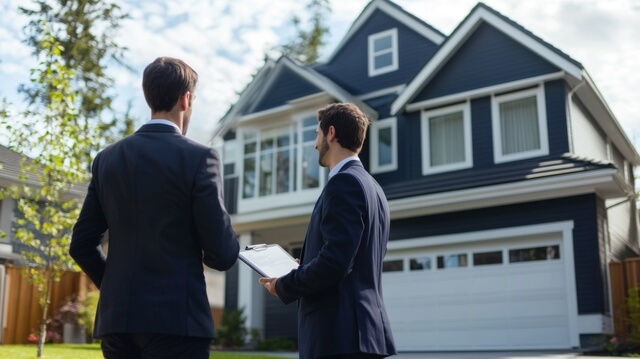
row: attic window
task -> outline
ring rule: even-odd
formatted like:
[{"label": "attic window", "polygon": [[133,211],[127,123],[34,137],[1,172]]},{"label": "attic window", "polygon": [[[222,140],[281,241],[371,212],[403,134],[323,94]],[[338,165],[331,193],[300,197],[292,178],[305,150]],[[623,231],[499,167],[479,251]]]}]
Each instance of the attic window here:
[{"label": "attic window", "polygon": [[397,70],[399,66],[398,63],[398,43],[397,28],[388,30],[368,36],[368,73],[370,77],[379,75]]}]

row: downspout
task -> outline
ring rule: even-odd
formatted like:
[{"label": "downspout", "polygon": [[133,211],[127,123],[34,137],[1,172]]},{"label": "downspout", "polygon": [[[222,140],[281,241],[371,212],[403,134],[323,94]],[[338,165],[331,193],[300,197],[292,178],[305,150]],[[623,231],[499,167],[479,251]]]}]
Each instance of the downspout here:
[{"label": "downspout", "polygon": [[573,94],[582,86],[586,83],[584,79],[582,81],[570,90],[567,96],[566,111],[566,120],[568,132],[569,152],[574,153],[573,143],[572,118],[571,114],[572,98]]}]

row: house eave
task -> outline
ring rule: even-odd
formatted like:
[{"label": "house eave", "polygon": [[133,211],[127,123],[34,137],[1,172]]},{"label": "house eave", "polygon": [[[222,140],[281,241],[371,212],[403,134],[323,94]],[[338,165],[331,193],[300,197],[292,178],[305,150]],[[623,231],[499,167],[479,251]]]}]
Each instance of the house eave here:
[{"label": "house eave", "polygon": [[526,202],[573,196],[591,193],[596,193],[604,199],[624,197],[628,195],[630,188],[615,169],[603,169],[588,172],[528,180],[504,184],[440,193],[390,200],[389,203],[392,219],[396,219],[490,207]]},{"label": "house eave", "polygon": [[[512,204],[595,193],[603,199],[626,197],[632,190],[615,169],[607,168],[592,171],[546,178],[531,179],[518,182],[424,195],[406,198],[388,200],[392,219],[398,219]],[[238,232],[242,232],[308,223],[309,218],[315,203],[306,203],[301,205],[286,207],[279,207],[257,211],[232,215],[232,222],[234,229]]]}]

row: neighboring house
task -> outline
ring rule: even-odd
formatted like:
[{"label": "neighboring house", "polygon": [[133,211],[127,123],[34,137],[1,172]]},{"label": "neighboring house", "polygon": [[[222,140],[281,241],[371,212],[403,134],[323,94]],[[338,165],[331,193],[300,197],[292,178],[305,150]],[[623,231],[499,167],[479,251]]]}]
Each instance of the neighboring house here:
[{"label": "neighboring house", "polygon": [[[639,255],[639,247],[633,171],[640,158],[582,64],[484,4],[478,4],[448,37],[387,0],[375,0],[368,4],[327,62],[304,67],[285,57],[266,63],[219,124],[212,141],[223,150],[226,201],[242,246],[258,243],[278,243],[298,256],[312,209],[327,179],[327,169],[319,167],[314,146],[317,108],[333,102],[354,102],[372,118],[372,124],[360,158],[386,192],[391,210],[391,236],[384,265],[383,289],[386,306],[399,350],[564,349],[591,346],[593,338],[612,331],[611,297],[607,263]],[[286,306],[266,293],[249,267],[239,263],[226,276],[226,308],[244,308],[249,327],[261,329],[265,337],[296,337],[296,305]]]}]

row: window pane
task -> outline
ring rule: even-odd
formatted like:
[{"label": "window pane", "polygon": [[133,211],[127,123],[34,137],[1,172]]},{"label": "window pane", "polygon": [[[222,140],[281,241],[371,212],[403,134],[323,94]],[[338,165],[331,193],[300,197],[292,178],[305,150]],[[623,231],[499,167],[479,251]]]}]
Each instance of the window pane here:
[{"label": "window pane", "polygon": [[509,250],[509,259],[510,263],[533,261],[551,260],[560,258],[560,253],[558,244],[553,246],[546,246],[527,248],[521,249]]},{"label": "window pane", "polygon": [[251,154],[256,152],[256,147],[257,149],[256,142],[248,142],[250,143],[245,143],[244,148],[244,154]]},{"label": "window pane", "polygon": [[289,146],[290,142],[290,138],[288,134],[284,134],[286,135],[280,135],[277,139],[277,144],[278,148]]},{"label": "window pane", "polygon": [[403,261],[404,260],[400,259],[399,260],[395,260],[383,261],[382,272],[394,272],[403,271]]},{"label": "window pane", "polygon": [[503,263],[502,251],[495,251],[491,252],[487,252],[475,253],[473,254],[474,266],[477,266],[493,264],[499,264]]},{"label": "window pane", "polygon": [[251,157],[244,160],[243,188],[243,198],[251,198],[255,196],[255,158]]},{"label": "window pane", "polygon": [[427,270],[431,269],[431,258],[429,257],[423,257],[419,258],[414,258],[410,259],[410,269],[411,271],[422,270]]},{"label": "window pane", "polygon": [[441,269],[444,268],[448,268],[467,267],[467,254],[454,254],[456,255],[437,256],[437,268]]},{"label": "window pane", "polygon": [[235,163],[227,163],[229,164],[224,164],[223,168],[224,176],[227,177],[235,174]]},{"label": "window pane", "polygon": [[378,130],[378,165],[381,166],[393,163],[392,162],[392,129],[388,127],[386,128],[382,128]]},{"label": "window pane", "polygon": [[273,154],[271,153],[261,155],[260,168],[260,182],[259,195],[263,196],[272,194],[273,168]]},{"label": "window pane", "polygon": [[268,150],[273,148],[274,144],[274,139],[272,138],[265,138],[267,139],[263,139],[261,143],[261,150],[263,151]]},{"label": "window pane", "polygon": [[502,140],[502,151],[504,155],[523,152],[540,149],[540,137],[538,125],[538,118],[536,96],[525,98],[507,102],[500,103],[500,120]]},{"label": "window pane", "polygon": [[390,49],[392,46],[392,37],[391,35],[380,38],[374,40],[374,52],[378,52],[383,50]]},{"label": "window pane", "polygon": [[429,126],[430,166],[435,167],[441,165],[457,163],[465,161],[465,147],[464,134],[463,111],[458,112],[429,118]]},{"label": "window pane", "polygon": [[284,151],[279,151],[277,155],[277,165],[276,192],[281,193],[290,191],[290,172],[289,165],[290,167],[289,149]]},{"label": "window pane", "polygon": [[315,127],[318,125],[318,121],[316,117],[314,116],[306,118],[302,121],[302,125],[303,127],[307,127],[311,126]]},{"label": "window pane", "polygon": [[302,170],[302,189],[316,188],[319,187],[319,172],[318,155],[315,150],[314,145],[307,145],[303,147]]},{"label": "window pane", "polygon": [[374,56],[374,69],[378,69],[390,66],[392,65],[393,58],[391,52],[390,52],[379,55]]},{"label": "window pane", "polygon": [[316,128],[312,128],[314,129],[307,129],[303,131],[303,133],[302,137],[303,137],[302,141],[305,142],[314,141],[315,143],[316,135]]}]

